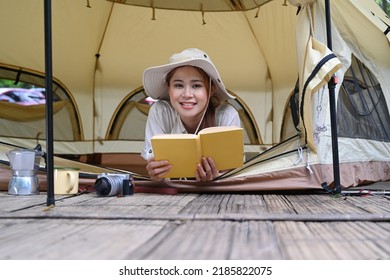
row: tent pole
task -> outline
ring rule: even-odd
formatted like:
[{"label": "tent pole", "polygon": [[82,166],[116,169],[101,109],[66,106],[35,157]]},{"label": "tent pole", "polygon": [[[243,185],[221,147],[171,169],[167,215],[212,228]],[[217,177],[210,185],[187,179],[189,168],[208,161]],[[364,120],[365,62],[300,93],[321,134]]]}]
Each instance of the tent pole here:
[{"label": "tent pole", "polygon": [[[330,109],[331,132],[332,142],[333,167],[334,179],[334,193],[341,193],[340,176],[339,159],[338,144],[337,127],[336,108],[335,89],[337,82],[334,74],[328,83]],[[328,48],[332,51],[332,44],[331,25],[330,4],[330,0],[325,0],[326,25],[327,39],[327,44]]]},{"label": "tent pole", "polygon": [[55,205],[54,191],[53,156],[53,109],[52,86],[52,33],[51,26],[52,28],[51,15],[51,0],[44,0],[44,10],[45,50],[45,81],[46,103],[46,162],[47,184],[47,206]]}]

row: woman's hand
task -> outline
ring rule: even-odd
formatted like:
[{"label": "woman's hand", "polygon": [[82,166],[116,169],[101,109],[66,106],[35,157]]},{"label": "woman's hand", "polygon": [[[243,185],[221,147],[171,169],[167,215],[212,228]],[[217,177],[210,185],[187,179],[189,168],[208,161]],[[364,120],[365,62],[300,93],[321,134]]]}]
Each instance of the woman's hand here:
[{"label": "woman's hand", "polygon": [[196,176],[196,180],[199,181],[210,181],[214,179],[220,175],[219,171],[216,166],[212,158],[208,157],[202,157],[201,161],[202,162],[197,165]]},{"label": "woman's hand", "polygon": [[156,159],[152,158],[148,160],[148,165],[147,163],[146,169],[151,179],[155,181],[161,181],[165,179],[162,176],[166,175],[170,170],[172,167],[167,160],[156,161],[154,160]]}]

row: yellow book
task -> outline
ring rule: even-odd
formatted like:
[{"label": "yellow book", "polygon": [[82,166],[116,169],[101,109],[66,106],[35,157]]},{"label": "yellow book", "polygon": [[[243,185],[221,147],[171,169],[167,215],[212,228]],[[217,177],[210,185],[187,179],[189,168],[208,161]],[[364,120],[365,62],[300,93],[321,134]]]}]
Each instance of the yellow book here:
[{"label": "yellow book", "polygon": [[195,177],[196,171],[196,166],[200,161],[203,156],[212,158],[216,164],[218,170],[220,171],[239,167],[243,165],[244,155],[244,140],[243,129],[235,126],[221,126],[219,127],[211,127],[201,130],[198,135],[192,134],[170,134],[156,135],[151,138],[152,147],[154,152],[155,160],[168,160],[173,167],[165,177],[168,178],[182,178]]}]

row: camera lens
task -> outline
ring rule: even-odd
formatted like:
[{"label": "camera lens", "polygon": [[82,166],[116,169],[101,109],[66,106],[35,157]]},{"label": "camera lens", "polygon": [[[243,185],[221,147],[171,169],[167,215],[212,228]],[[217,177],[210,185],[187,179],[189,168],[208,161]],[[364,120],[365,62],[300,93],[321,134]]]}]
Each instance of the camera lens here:
[{"label": "camera lens", "polygon": [[116,195],[121,191],[122,187],[122,178],[121,178],[114,176],[108,176],[104,177],[101,177],[96,180],[94,186],[94,188],[96,192],[99,196],[112,196]]}]

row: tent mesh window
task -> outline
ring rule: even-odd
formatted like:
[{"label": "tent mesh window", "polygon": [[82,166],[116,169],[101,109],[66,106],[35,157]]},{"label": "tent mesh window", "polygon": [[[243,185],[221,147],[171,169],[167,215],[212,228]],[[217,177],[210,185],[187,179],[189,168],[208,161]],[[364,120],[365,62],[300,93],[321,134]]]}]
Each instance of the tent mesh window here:
[{"label": "tent mesh window", "polygon": [[338,124],[338,135],[342,137],[368,139],[380,141],[390,142],[390,118],[384,95],[381,87],[378,81],[367,67],[355,57],[353,55],[351,65],[345,74],[343,82],[340,88],[337,108],[338,116],[337,120]]},{"label": "tent mesh window", "polygon": [[111,140],[123,140],[140,141],[144,141],[145,133],[145,128],[148,114],[150,107],[155,101],[148,97],[142,88],[130,93],[120,105],[114,114],[112,118],[111,122],[106,139]]},{"label": "tent mesh window", "polygon": [[[31,73],[25,70],[16,69],[0,66],[0,137],[11,138],[44,140],[46,137],[46,109],[45,76],[35,73]],[[52,90],[53,98],[53,109],[54,117],[53,132],[54,140],[63,141],[67,141],[82,140],[82,136],[79,118],[74,102],[64,88],[58,82],[53,82]]]}]

